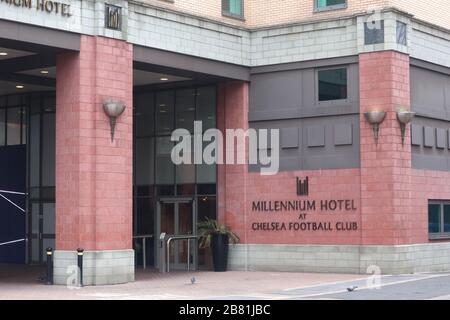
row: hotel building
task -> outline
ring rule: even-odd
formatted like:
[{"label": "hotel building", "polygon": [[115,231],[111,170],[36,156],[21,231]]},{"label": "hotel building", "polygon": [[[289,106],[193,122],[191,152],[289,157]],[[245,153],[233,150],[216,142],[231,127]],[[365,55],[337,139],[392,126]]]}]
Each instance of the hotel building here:
[{"label": "hotel building", "polygon": [[[450,0],[201,0],[0,0],[0,263],[44,264],[48,246],[54,249],[54,272],[56,284],[66,284],[69,267],[77,264],[77,248],[84,248],[84,283],[94,285],[133,282],[136,266],[158,267],[161,263],[160,234],[196,236],[196,223],[209,216],[229,225],[240,237],[240,243],[230,246],[229,269],[244,270],[364,273],[374,269],[386,274],[450,271]],[[178,127],[193,131],[195,121],[202,121],[202,129],[266,129],[279,131],[279,173],[272,175],[262,175],[258,164],[173,164],[171,133]],[[210,252],[185,241],[175,241],[170,256],[171,268],[211,268]],[[274,153],[270,142],[258,151]]]}]

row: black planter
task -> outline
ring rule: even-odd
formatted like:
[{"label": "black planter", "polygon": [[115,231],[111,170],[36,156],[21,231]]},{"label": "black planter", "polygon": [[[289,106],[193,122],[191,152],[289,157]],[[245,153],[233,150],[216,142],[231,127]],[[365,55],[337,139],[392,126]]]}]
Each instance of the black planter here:
[{"label": "black planter", "polygon": [[212,234],[211,241],[211,247],[213,260],[214,270],[216,272],[223,272],[227,271],[228,255],[228,250],[229,236],[225,234]]}]

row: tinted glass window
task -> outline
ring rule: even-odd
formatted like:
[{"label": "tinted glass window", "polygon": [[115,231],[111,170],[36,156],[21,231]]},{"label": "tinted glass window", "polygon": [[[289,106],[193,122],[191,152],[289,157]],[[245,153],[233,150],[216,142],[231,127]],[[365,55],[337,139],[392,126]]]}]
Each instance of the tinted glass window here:
[{"label": "tinted glass window", "polygon": [[316,0],[316,8],[320,9],[323,8],[332,7],[336,6],[341,7],[346,5],[346,0]]},{"label": "tinted glass window", "polygon": [[160,92],[156,94],[156,135],[171,135],[174,128],[174,91],[163,91],[165,92]]},{"label": "tinted glass window", "polygon": [[205,88],[199,88],[197,91],[197,120],[202,122],[202,127],[204,131],[211,128],[216,128],[216,91],[214,87],[207,87]]},{"label": "tinted glass window", "polygon": [[366,45],[384,43],[384,21],[383,20],[379,21],[368,22],[364,24],[365,43]]},{"label": "tinted glass window", "polygon": [[6,145],[5,144],[5,109],[0,109],[0,146]]},{"label": "tinted glass window", "polygon": [[195,106],[196,102],[196,90],[192,89],[185,89],[183,90],[178,90],[176,93],[176,112],[175,116],[176,120],[176,129],[181,128],[186,129],[193,134],[194,129],[194,125],[196,108]]},{"label": "tinted glass window", "polygon": [[444,205],[444,232],[450,232],[450,205]]},{"label": "tinted glass window", "polygon": [[157,138],[156,143],[157,143],[156,148],[156,184],[174,184],[175,167],[171,159],[171,151],[174,143],[170,140],[170,136],[165,137],[161,137]]},{"label": "tinted glass window", "polygon": [[136,133],[137,137],[151,136],[154,135],[154,95],[151,93],[147,94],[139,95],[136,101],[136,107],[135,111],[136,119],[135,126],[136,124]]},{"label": "tinted glass window", "polygon": [[136,172],[135,181],[136,186],[149,186],[154,184],[154,138],[145,137],[147,138],[136,138],[135,143],[135,156],[136,154],[135,167]]},{"label": "tinted glass window", "polygon": [[[197,183],[208,184],[216,182],[216,166],[203,164],[195,165],[192,151],[187,151],[191,164],[182,164],[174,165],[171,158],[172,148],[175,144],[171,140],[172,131],[178,128],[185,128],[192,134],[194,130],[194,121],[201,121],[203,132],[216,126],[216,87],[210,86],[194,89],[187,89],[169,90],[153,93],[140,94],[135,97],[135,112],[136,134],[135,153],[136,157],[135,164],[135,182],[136,186],[165,185],[175,184],[182,187],[181,193],[185,194],[187,189],[196,190],[191,187]],[[203,148],[211,143],[204,143]],[[190,146],[194,147],[193,139]],[[190,139],[187,135],[184,139]],[[184,156],[184,152],[179,155]]]},{"label": "tinted glass window", "polygon": [[396,29],[396,33],[397,43],[403,45],[407,45],[407,26],[405,23],[397,21]]},{"label": "tinted glass window", "polygon": [[21,108],[10,108],[7,112],[7,145],[17,145],[21,144],[21,130],[22,132],[21,123]]},{"label": "tinted glass window", "polygon": [[223,13],[227,14],[235,16],[243,16],[243,0],[222,0]]},{"label": "tinted glass window", "polygon": [[345,99],[347,98],[347,68],[340,68],[338,69],[334,69],[322,70],[318,71],[318,76],[319,86],[318,84],[319,101],[325,101]]},{"label": "tinted glass window", "polygon": [[429,204],[428,212],[429,216],[429,233],[439,233],[440,231],[440,210],[441,206],[438,204]]}]

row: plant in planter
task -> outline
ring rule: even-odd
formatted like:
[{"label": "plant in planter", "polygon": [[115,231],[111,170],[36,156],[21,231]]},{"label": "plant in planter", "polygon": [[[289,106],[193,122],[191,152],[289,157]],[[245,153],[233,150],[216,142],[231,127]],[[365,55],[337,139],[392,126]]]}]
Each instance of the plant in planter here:
[{"label": "plant in planter", "polygon": [[216,220],[206,218],[206,220],[198,223],[198,229],[200,241],[200,247],[203,248],[211,247],[213,259],[214,271],[218,272],[222,272],[227,271],[228,253],[228,245],[231,239],[231,243],[238,243],[240,239],[228,226],[221,224]]}]

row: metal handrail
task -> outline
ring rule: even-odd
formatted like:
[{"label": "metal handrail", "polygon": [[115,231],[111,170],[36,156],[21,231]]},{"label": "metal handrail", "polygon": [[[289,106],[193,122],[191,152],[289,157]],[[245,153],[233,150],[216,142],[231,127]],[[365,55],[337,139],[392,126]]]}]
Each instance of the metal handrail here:
[{"label": "metal handrail", "polygon": [[133,236],[133,239],[142,239],[142,243],[143,259],[143,269],[146,269],[146,240],[154,237],[154,235],[153,234],[149,235],[145,235]]},{"label": "metal handrail", "polygon": [[167,255],[167,272],[170,272],[170,244],[172,240],[176,241],[181,240],[186,240],[188,241],[187,252],[187,271],[190,271],[190,240],[197,240],[198,237],[194,235],[190,235],[192,236],[169,236],[166,241]]}]

